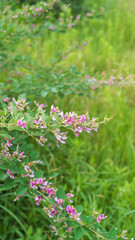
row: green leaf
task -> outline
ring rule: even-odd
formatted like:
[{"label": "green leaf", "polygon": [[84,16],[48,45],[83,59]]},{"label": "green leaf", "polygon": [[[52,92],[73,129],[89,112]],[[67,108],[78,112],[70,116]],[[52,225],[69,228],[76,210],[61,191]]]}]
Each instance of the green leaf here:
[{"label": "green leaf", "polygon": [[4,169],[5,170],[9,169],[9,166],[11,166],[7,163],[2,163],[4,164],[0,164],[0,169]]},{"label": "green leaf", "polygon": [[0,110],[0,116],[4,115],[6,113],[4,111]]},{"label": "green leaf", "polygon": [[20,170],[15,163],[13,164],[10,166],[9,165],[9,170],[14,173],[20,173]]},{"label": "green leaf", "polygon": [[51,89],[52,93],[57,93],[58,92],[56,88],[54,87],[52,88]]},{"label": "green leaf", "polygon": [[28,114],[24,115],[26,116],[27,121],[33,125],[33,120],[32,116],[31,116]]},{"label": "green leaf", "polygon": [[14,130],[23,131],[25,130],[19,126],[8,126],[8,130],[10,131]]},{"label": "green leaf", "polygon": [[41,96],[44,97],[46,97],[48,94],[48,90],[42,90],[41,92]]},{"label": "green leaf", "polygon": [[96,222],[93,226],[95,230],[95,231],[99,228],[99,224],[97,223]]},{"label": "green leaf", "polygon": [[109,238],[115,238],[117,234],[117,230],[115,228],[111,228],[113,229],[110,229],[109,234]]},{"label": "green leaf", "polygon": [[8,179],[6,180],[5,181],[3,185],[2,184],[1,190],[8,190],[12,188],[13,186],[14,188],[14,181],[12,179]]},{"label": "green leaf", "polygon": [[28,189],[29,188],[23,185],[20,185],[17,190],[16,193],[18,196],[21,195],[23,195]]},{"label": "green leaf", "polygon": [[35,173],[35,178],[43,178],[43,172],[41,170],[37,170]]},{"label": "green leaf", "polygon": [[76,209],[78,213],[82,213],[83,211],[83,206],[82,205],[78,205],[76,208]]},{"label": "green leaf", "polygon": [[4,180],[3,181],[8,177],[10,176],[4,172],[6,171],[2,170],[0,172],[0,180]]},{"label": "green leaf", "polygon": [[88,228],[85,226],[82,227],[85,232],[92,233],[92,231]]},{"label": "green leaf", "polygon": [[64,199],[66,195],[64,190],[61,186],[57,191],[56,193],[56,197],[59,199]]},{"label": "green leaf", "polygon": [[75,231],[75,236],[76,240],[82,239],[81,238],[83,235],[83,231],[81,227],[78,227]]},{"label": "green leaf", "polygon": [[88,224],[91,224],[93,221],[93,217],[92,216],[88,216],[88,217],[83,214],[81,214],[81,220]]},{"label": "green leaf", "polygon": [[49,122],[51,118],[49,117],[51,116],[46,115],[42,108],[41,109],[41,114],[44,121]]},{"label": "green leaf", "polygon": [[59,116],[58,116],[56,112],[54,113],[57,123],[59,123],[61,121]]},{"label": "green leaf", "polygon": [[71,226],[74,227],[79,227],[81,225],[77,222],[75,221],[71,223]]},{"label": "green leaf", "polygon": [[24,185],[27,186],[28,184],[27,180],[23,177],[18,177],[18,182],[19,182]]},{"label": "green leaf", "polygon": [[5,132],[0,132],[0,136],[1,136],[5,138],[11,139],[11,137]]},{"label": "green leaf", "polygon": [[14,116],[16,116],[18,112],[15,107],[13,103],[11,103],[11,106]]}]

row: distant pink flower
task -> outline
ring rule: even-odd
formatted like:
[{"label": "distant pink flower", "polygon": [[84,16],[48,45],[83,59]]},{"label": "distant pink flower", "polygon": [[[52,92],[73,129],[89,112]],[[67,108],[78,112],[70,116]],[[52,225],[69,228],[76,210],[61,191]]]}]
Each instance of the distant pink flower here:
[{"label": "distant pink flower", "polygon": [[48,28],[49,30],[53,30],[56,29],[52,26],[49,26]]},{"label": "distant pink flower", "polygon": [[80,15],[79,15],[75,18],[78,20],[80,20]]},{"label": "distant pink flower", "polygon": [[89,79],[91,77],[88,75],[86,75],[86,78]]},{"label": "distant pink flower", "polygon": [[90,87],[94,90],[96,90],[96,87],[94,86]]},{"label": "distant pink flower", "polygon": [[65,58],[66,58],[66,55],[63,55],[60,57]]},{"label": "distant pink flower", "polygon": [[113,80],[117,79],[113,76],[110,76],[110,80],[109,83],[112,84],[113,84]]},{"label": "distant pink flower", "polygon": [[85,14],[89,17],[90,16],[92,16],[92,14],[90,13]]}]

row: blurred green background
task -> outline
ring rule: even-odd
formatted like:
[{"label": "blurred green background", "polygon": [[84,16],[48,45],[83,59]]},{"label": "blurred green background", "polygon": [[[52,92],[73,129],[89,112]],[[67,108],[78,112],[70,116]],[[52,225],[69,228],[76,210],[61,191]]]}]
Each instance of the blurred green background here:
[{"label": "blurred green background", "polygon": [[[98,1],[90,0],[72,0],[71,6],[67,9],[66,5],[70,2],[62,0],[63,4],[56,7],[54,18],[71,15],[75,17],[79,14],[84,17],[88,12],[96,11],[95,17],[90,18],[87,22],[81,20],[76,28],[67,28],[64,33],[55,31],[50,32],[41,30],[41,34],[17,37],[21,33],[14,30],[15,27],[22,25],[22,29],[26,29],[33,23],[16,22],[12,27],[10,21],[7,25],[8,35],[1,36],[0,45],[1,43],[0,57],[1,69],[0,88],[1,98],[8,96],[19,96],[34,100],[50,105],[54,104],[64,111],[75,111],[78,113],[84,113],[89,112],[90,116],[98,117],[102,120],[105,115],[112,118],[109,123],[100,127],[97,133],[93,133],[89,135],[83,134],[78,138],[70,136],[66,146],[62,146],[58,149],[55,145],[54,140],[50,138],[50,144],[44,149],[39,147],[35,150],[38,156],[46,162],[44,171],[53,174],[54,181],[58,184],[63,184],[66,190],[72,189],[75,194],[75,203],[83,205],[87,214],[93,208],[105,213],[108,217],[109,221],[104,221],[103,226],[107,229],[111,226],[117,227],[120,231],[128,229],[128,238],[135,237],[135,117],[135,89],[134,85],[127,85],[123,87],[116,86],[102,87],[95,91],[90,88],[85,90],[85,83],[82,81],[79,89],[72,91],[71,88],[76,89],[76,85],[84,75],[94,76],[100,80],[104,74],[108,80],[110,75],[117,76],[121,73],[126,83],[126,76],[132,75],[129,77],[134,80],[135,68],[135,4],[134,0],[104,0]],[[28,240],[53,239],[48,232],[48,221],[43,213],[34,204],[30,199],[23,200],[19,202],[13,203],[13,194],[8,192],[3,192],[0,198],[0,239],[4,240],[9,239],[26,239]],[[3,25],[14,11],[21,8],[21,4],[34,4],[39,2],[35,0],[29,1],[3,1],[1,7],[3,8],[1,16],[0,25],[2,30]],[[35,153],[29,141],[29,148],[25,146],[27,152],[34,155]],[[87,42],[87,46],[73,50],[75,46],[82,46],[82,42]],[[63,74],[61,79],[55,72],[61,71]],[[65,82],[70,83],[67,87],[60,86]],[[104,14],[98,14],[104,7]],[[29,140],[24,138],[24,146]],[[70,53],[66,54],[68,49],[72,49]],[[61,95],[59,92],[60,87],[62,88]],[[63,58],[60,58],[61,55],[67,55]],[[0,34],[4,34],[3,29]]]}]

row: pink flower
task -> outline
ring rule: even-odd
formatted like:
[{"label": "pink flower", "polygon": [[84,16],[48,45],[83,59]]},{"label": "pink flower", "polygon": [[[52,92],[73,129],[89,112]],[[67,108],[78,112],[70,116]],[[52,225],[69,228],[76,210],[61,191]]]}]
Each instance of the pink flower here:
[{"label": "pink flower", "polygon": [[10,174],[10,178],[14,179],[14,172],[12,175],[11,172],[8,168],[7,173],[8,174]]},{"label": "pink flower", "polygon": [[71,124],[72,124],[72,120],[74,120],[74,117],[70,117],[68,120],[68,123]]},{"label": "pink flower", "polygon": [[91,77],[88,75],[86,75],[86,78],[89,79]]},{"label": "pink flower", "polygon": [[44,179],[40,178],[36,180],[36,184],[42,184],[43,180]]},{"label": "pink flower", "polygon": [[18,126],[22,126],[22,120],[18,120],[17,124]]},{"label": "pink flower", "polygon": [[68,227],[68,230],[65,231],[68,232],[71,234],[72,232],[72,227],[70,227],[69,229]]},{"label": "pink flower", "polygon": [[74,195],[70,193],[68,193],[66,194],[67,198],[72,197],[74,197]]},{"label": "pink flower", "polygon": [[56,109],[52,104],[51,109],[51,113],[55,112]]},{"label": "pink flower", "polygon": [[7,97],[2,101],[7,102],[11,99]]},{"label": "pink flower", "polygon": [[21,128],[25,128],[26,127],[26,123],[24,122],[21,121],[23,120],[18,120],[17,125],[21,127]]},{"label": "pink flower", "polygon": [[39,108],[40,107],[43,108],[44,106],[44,104],[40,104]]},{"label": "pink flower", "polygon": [[11,173],[9,169],[7,170],[7,174],[10,174]]},{"label": "pink flower", "polygon": [[100,222],[101,220],[101,216],[98,216],[97,218],[97,222]]},{"label": "pink flower", "polygon": [[11,173],[10,178],[14,179],[14,174],[12,174]]},{"label": "pink flower", "polygon": [[47,194],[50,195],[48,196],[55,195],[55,192],[53,188],[48,188],[47,190]]},{"label": "pink flower", "polygon": [[12,145],[9,141],[7,144],[8,147],[12,146]]},{"label": "pink flower", "polygon": [[109,83],[112,84],[113,84],[113,80],[115,80],[115,77],[114,76],[110,76],[110,80]]},{"label": "pink flower", "polygon": [[79,136],[79,135],[76,131],[75,134],[78,138]]},{"label": "pink flower", "polygon": [[61,199],[58,199],[57,202],[60,206],[65,202]]},{"label": "pink flower", "polygon": [[103,215],[105,214],[100,214],[97,218],[97,222],[99,222],[103,219],[107,218],[108,217]]},{"label": "pink flower", "polygon": [[63,55],[60,57],[65,58],[66,58],[66,55]]},{"label": "pink flower", "polygon": [[26,123],[22,123],[22,126],[20,127],[25,128],[26,127]]},{"label": "pink flower", "polygon": [[86,116],[84,115],[82,115],[80,119],[80,122],[84,122],[86,120]]},{"label": "pink flower", "polygon": [[33,188],[35,188],[35,182],[34,181],[30,181],[30,186]]},{"label": "pink flower", "polygon": [[73,202],[70,198],[70,197],[74,197],[74,195],[70,193],[67,193],[66,195],[68,199],[69,202],[73,203]]},{"label": "pink flower", "polygon": [[78,20],[80,20],[80,15],[79,15],[75,18]]},{"label": "pink flower", "polygon": [[88,16],[92,16],[92,14],[90,13],[85,14]]},{"label": "pink flower", "polygon": [[66,210],[69,214],[71,211],[71,206],[69,204],[66,208]]}]

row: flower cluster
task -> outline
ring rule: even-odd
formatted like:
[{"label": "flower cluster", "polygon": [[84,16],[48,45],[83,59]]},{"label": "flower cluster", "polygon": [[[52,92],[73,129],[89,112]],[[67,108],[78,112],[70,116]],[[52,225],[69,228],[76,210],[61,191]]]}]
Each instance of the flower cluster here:
[{"label": "flower cluster", "polygon": [[72,218],[79,222],[80,220],[81,222],[80,215],[82,213],[77,213],[74,207],[71,207],[69,204],[66,208],[66,210],[70,216],[70,218]]},{"label": "flower cluster", "polygon": [[[3,142],[1,143],[0,158],[3,157],[8,160],[8,159],[12,158],[18,160],[16,161],[20,162],[27,156],[25,156],[23,151],[19,151],[19,144],[17,145],[16,150],[17,151],[12,151],[14,152],[10,153],[10,149],[9,149],[12,145],[13,137],[9,136],[12,138],[10,140],[5,138],[6,142],[5,143]],[[10,173],[8,170],[8,174]]]},{"label": "flower cluster", "polygon": [[108,217],[103,215],[105,214],[100,214],[97,218],[97,222],[99,222],[103,219],[106,219]]},{"label": "flower cluster", "polygon": [[23,111],[26,109],[28,110],[29,108],[28,104],[30,103],[26,101],[26,98],[21,98],[17,100],[14,98],[13,99],[14,104],[15,102],[15,107],[18,109],[16,110]]},{"label": "flower cluster", "polygon": [[[13,102],[8,102],[7,101],[9,113],[12,115],[10,117],[14,116],[15,118],[14,119],[11,123],[6,121],[5,125],[8,124],[8,128],[12,127],[12,129],[16,127],[16,126],[20,126],[23,129],[27,129],[28,134],[34,138],[41,146],[44,146],[47,140],[46,135],[48,130],[52,132],[56,138],[57,146],[59,146],[58,142],[65,144],[66,142],[68,131],[64,132],[63,130],[61,133],[61,127],[63,127],[74,132],[74,134],[78,137],[83,131],[89,133],[93,130],[97,131],[99,126],[98,119],[93,117],[90,120],[90,117],[86,114],[78,115],[77,113],[73,112],[69,112],[63,113],[59,108],[52,105],[50,110],[50,114],[48,115],[47,116],[46,109],[47,105],[35,103],[36,104],[36,108],[34,108],[35,113],[32,117],[32,114],[29,114],[30,110],[32,113],[33,110],[31,110],[26,99],[19,99],[16,101],[13,97]],[[40,137],[38,138],[33,134],[33,130],[38,130],[39,134],[40,132]],[[104,119],[104,121],[102,122],[104,122],[108,119]]]}]

